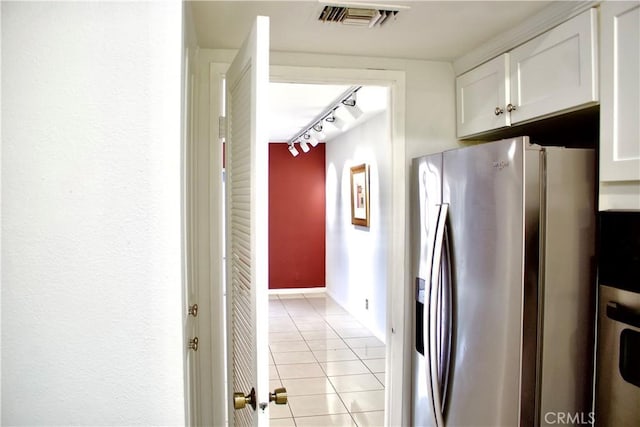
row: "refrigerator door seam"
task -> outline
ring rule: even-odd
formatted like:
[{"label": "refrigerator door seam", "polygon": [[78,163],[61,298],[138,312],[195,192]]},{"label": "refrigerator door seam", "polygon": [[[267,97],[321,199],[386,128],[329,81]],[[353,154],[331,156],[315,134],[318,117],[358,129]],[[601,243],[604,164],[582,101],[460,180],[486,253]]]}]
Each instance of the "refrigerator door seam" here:
[{"label": "refrigerator door seam", "polygon": [[538,263],[537,316],[537,325],[536,339],[537,343],[536,368],[536,382],[534,410],[534,419],[535,425],[540,425],[541,414],[542,386],[541,388],[542,379],[544,316],[545,275],[544,272],[545,258],[547,203],[547,186],[546,177],[547,173],[546,164],[546,151],[540,148],[539,155],[539,208],[538,243]]}]

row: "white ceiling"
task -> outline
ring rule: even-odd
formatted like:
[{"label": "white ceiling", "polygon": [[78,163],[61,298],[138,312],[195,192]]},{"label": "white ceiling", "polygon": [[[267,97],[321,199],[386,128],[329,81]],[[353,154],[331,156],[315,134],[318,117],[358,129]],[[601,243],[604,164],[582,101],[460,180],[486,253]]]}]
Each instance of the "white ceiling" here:
[{"label": "white ceiling", "polygon": [[[314,124],[320,115],[348,90],[351,86],[307,84],[271,83],[269,96],[270,106],[270,142],[285,142],[310,125]],[[345,126],[340,129],[324,124],[323,131],[326,135],[325,141],[329,141],[341,133],[347,131],[386,109],[388,105],[388,89],[384,87],[366,86],[358,90],[356,94],[357,104],[364,114],[356,119],[350,119],[348,115],[343,115],[340,109],[336,112],[337,117],[344,119]]]},{"label": "white ceiling", "polygon": [[[547,6],[551,1],[401,1],[387,0],[379,3],[373,0],[365,2],[410,7],[400,11],[395,20],[373,29],[317,21],[317,17],[325,4],[341,4],[316,0],[278,1],[201,1],[191,2],[198,43],[201,48],[218,49],[236,49],[240,47],[255,17],[261,15],[270,16],[270,46],[272,51],[280,51],[451,61],[472,50],[486,41],[511,28]],[[271,141],[288,140],[344,91],[346,87],[331,86],[271,84]],[[357,102],[366,108],[365,103]]]},{"label": "white ceiling", "polygon": [[293,1],[197,1],[191,3],[199,45],[203,48],[220,49],[239,49],[256,15],[270,16],[270,38],[271,50],[278,51],[303,52],[397,58],[440,60],[452,60],[470,51],[484,42],[521,22],[527,17],[544,8],[551,1],[400,1],[386,0],[379,2],[370,0],[366,3],[401,5],[409,6],[409,10],[401,10],[395,20],[373,29],[316,21],[325,3],[338,4],[342,2],[325,2],[310,0]]}]

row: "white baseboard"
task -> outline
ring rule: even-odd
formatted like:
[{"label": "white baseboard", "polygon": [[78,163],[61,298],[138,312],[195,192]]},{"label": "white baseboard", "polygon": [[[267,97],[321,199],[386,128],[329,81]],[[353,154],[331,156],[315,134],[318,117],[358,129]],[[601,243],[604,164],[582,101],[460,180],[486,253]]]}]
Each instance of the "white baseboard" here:
[{"label": "white baseboard", "polygon": [[269,295],[276,295],[299,294],[307,294],[326,293],[326,287],[314,287],[312,288],[295,288],[273,289],[269,289],[268,292]]}]

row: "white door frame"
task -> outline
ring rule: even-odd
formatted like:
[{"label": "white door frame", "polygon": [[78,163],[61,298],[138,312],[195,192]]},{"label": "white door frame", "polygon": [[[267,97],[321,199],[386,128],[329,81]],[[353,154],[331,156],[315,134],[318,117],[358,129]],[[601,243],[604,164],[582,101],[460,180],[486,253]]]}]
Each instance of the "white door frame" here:
[{"label": "white door frame", "polygon": [[[411,311],[405,310],[408,280],[406,276],[405,265],[406,240],[407,164],[405,146],[405,71],[287,66],[271,65],[270,81],[276,82],[386,86],[390,88],[390,106],[392,153],[392,195],[391,244],[388,268],[387,326],[386,331],[387,343],[385,385],[385,425],[402,425],[410,397],[409,359],[410,351],[405,351],[405,346],[410,344],[411,322],[406,320]],[[220,237],[223,224],[222,199],[222,151],[220,146],[218,117],[222,114],[220,101],[221,79],[229,64],[210,63],[209,85],[210,175],[210,200],[211,284],[212,328],[211,332],[213,367],[212,378],[213,384],[226,384],[224,368],[224,313],[225,299],[222,286],[215,286],[222,283],[224,261],[222,257],[224,243]],[[219,408],[225,407],[224,403],[211,403]],[[226,422],[222,418],[215,415],[214,421]]]}]

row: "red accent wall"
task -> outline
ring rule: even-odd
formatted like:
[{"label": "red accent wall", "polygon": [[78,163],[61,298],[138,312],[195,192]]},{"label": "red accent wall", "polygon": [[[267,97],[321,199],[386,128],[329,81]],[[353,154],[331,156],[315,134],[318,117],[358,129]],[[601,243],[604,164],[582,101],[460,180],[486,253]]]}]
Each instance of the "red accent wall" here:
[{"label": "red accent wall", "polygon": [[269,289],[325,287],[325,144],[319,144],[307,153],[302,152],[295,158],[291,155],[286,143],[271,143],[269,147]]}]

